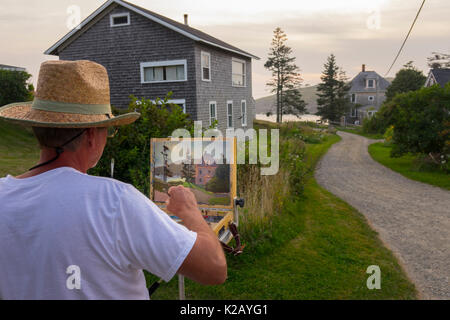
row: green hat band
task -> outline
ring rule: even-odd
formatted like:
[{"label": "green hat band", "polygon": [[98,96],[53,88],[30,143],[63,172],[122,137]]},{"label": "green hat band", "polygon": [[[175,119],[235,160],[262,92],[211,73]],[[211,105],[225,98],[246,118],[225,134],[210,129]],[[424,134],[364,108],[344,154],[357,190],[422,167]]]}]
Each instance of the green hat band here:
[{"label": "green hat band", "polygon": [[64,113],[90,115],[111,114],[111,106],[108,104],[82,104],[59,102],[42,100],[35,98],[31,108],[46,111]]}]

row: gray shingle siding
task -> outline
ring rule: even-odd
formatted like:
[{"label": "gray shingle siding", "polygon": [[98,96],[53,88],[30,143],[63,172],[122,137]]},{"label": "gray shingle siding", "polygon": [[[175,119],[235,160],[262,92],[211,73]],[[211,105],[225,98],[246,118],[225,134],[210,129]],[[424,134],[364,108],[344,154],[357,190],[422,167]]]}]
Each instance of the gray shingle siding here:
[{"label": "gray shingle siding", "polygon": [[[252,96],[252,73],[251,58],[214,47],[210,45],[195,41],[141,15],[116,4],[112,4],[109,8],[105,9],[102,15],[92,21],[91,25],[80,35],[59,47],[58,53],[61,60],[79,60],[84,59],[94,61],[106,67],[110,80],[112,105],[121,108],[126,108],[130,102],[129,95],[155,100],[158,96],[163,99],[170,90],[174,93],[171,99],[186,99],[186,110],[194,120],[201,120],[204,127],[209,126],[209,101],[217,101],[217,115],[220,129],[224,131],[227,127],[227,101],[233,100],[233,116],[234,128],[241,128],[241,101],[245,100],[247,104],[247,128],[252,128],[255,114],[255,102]],[[187,60],[187,81],[162,83],[142,84],[140,64],[145,62],[168,61],[171,60]],[[232,58],[237,58],[246,62],[246,87],[232,87]],[[202,81],[201,58],[202,50],[211,54],[211,82]],[[110,27],[110,14],[130,12],[130,25],[117,27]]]},{"label": "gray shingle siding", "polygon": [[[117,7],[101,19],[78,38],[59,53],[60,59],[65,60],[76,60],[85,59],[97,62],[106,67],[110,78],[111,92],[111,102],[115,107],[126,108],[129,103],[129,94],[150,99],[163,98],[169,91],[173,91],[172,99],[186,99],[187,112],[196,118],[196,109],[195,80],[196,76],[194,50],[194,41],[183,36],[125,8]],[[140,63],[157,61],[178,60],[187,59],[187,71],[188,81],[184,82],[159,83],[151,84],[141,84],[141,76]],[[131,25],[111,28],[109,14],[130,12]]]},{"label": "gray shingle siding", "polygon": [[[216,101],[217,107],[218,128],[224,132],[227,127],[227,101],[233,100],[233,118],[234,128],[242,128],[240,117],[241,117],[241,101],[246,99],[247,105],[247,128],[253,128],[253,119],[255,112],[255,102],[252,97],[251,59],[236,54],[232,54],[206,45],[196,44],[195,48],[197,69],[198,71],[196,80],[198,111],[199,109],[198,120],[202,120],[204,125],[209,125],[209,116],[210,118],[209,105],[209,101]],[[246,62],[246,87],[232,87],[232,61],[233,57]],[[211,82],[202,81],[201,66],[201,51],[210,53],[211,59]]]}]

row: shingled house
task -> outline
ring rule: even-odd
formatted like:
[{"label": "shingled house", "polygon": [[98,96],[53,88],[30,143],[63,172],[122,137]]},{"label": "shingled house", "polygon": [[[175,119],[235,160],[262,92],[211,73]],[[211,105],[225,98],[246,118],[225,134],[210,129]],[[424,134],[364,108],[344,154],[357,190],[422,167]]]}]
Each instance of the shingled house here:
[{"label": "shingled house", "polygon": [[112,105],[121,108],[126,108],[130,102],[129,95],[155,100],[157,97],[164,98],[169,91],[173,91],[172,102],[181,106],[195,120],[202,120],[204,127],[217,120],[219,129],[248,127],[252,128],[255,115],[255,102],[252,96],[252,59],[260,59],[253,55],[189,26],[186,14],[183,24],[128,2],[117,0],[109,0],[89,16],[76,28],[71,31],[46,51],[45,54],[58,56],[62,60],[90,60],[102,64],[108,71],[110,79]]},{"label": "shingled house", "polygon": [[27,70],[24,68],[13,66],[0,64],[0,70],[14,71],[23,72]]},{"label": "shingled house", "polygon": [[361,124],[364,118],[373,116],[380,108],[382,104],[386,99],[386,91],[390,84],[391,83],[374,71],[366,71],[366,66],[362,64],[362,70],[351,82],[351,88],[349,92],[349,98],[352,104],[351,112],[346,117],[346,123],[357,123]]},{"label": "shingled house", "polygon": [[431,69],[425,84],[425,87],[429,87],[438,84],[442,87],[443,87],[448,83],[450,82],[450,69]]}]

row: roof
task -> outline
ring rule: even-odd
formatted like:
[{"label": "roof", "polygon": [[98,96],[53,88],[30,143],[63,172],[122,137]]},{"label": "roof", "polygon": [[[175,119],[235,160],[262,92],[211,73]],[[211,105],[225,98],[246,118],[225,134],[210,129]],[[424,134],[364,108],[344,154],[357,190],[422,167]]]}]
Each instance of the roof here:
[{"label": "roof", "polygon": [[[366,71],[364,72],[360,72],[351,82],[351,87],[350,92],[370,92],[385,91],[390,86],[390,82],[386,80],[386,79],[382,77],[374,71]],[[369,79],[373,79],[378,80],[378,84],[377,88],[366,88],[366,80]]]},{"label": "roof", "polygon": [[238,48],[196,29],[168,18],[156,13],[123,0],[108,0],[99,8],[76,27],[46,51],[43,53],[50,55],[58,55],[57,49],[61,46],[73,36],[79,32],[84,32],[84,27],[91,21],[111,5],[115,3],[141,15],[166,27],[184,35],[192,40],[200,42],[251,58],[259,60],[260,58]]},{"label": "roof", "polygon": [[450,82],[450,69],[433,69],[429,71],[433,74],[433,76],[437,83],[441,85],[443,87],[448,83]]},{"label": "roof", "polygon": [[0,64],[0,69],[14,69],[25,70],[25,68],[13,66]]}]

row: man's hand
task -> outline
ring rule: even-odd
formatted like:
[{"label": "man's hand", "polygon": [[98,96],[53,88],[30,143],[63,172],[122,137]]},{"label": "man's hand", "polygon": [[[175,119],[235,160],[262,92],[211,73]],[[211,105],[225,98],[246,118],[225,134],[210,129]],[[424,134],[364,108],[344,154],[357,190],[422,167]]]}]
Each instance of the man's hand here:
[{"label": "man's hand", "polygon": [[227,265],[223,250],[218,240],[217,236],[208,225],[204,219],[198,207],[195,196],[190,189],[181,186],[176,186],[169,189],[168,193],[170,198],[166,201],[167,209],[170,213],[175,214],[183,220],[183,224],[189,229],[197,233],[197,239],[193,248],[177,272],[199,283],[207,285],[214,285],[221,284],[226,280],[227,274]]},{"label": "man's hand", "polygon": [[182,219],[188,215],[197,214],[201,214],[198,208],[197,202],[194,194],[189,189],[182,186],[177,186],[175,187],[171,187],[168,191],[169,199],[166,201],[167,209],[169,212],[178,216]]}]

